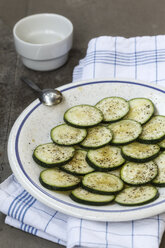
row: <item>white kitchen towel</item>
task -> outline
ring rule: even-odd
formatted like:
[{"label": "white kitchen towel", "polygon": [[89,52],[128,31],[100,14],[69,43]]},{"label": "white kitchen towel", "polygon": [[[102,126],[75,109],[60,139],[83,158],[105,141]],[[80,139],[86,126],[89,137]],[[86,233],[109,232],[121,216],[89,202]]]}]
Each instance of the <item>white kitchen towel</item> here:
[{"label": "white kitchen towel", "polygon": [[161,85],[165,85],[165,72],[164,68],[165,64],[165,36],[161,35],[162,36],[152,36],[128,38],[128,39],[121,37],[106,37],[104,36],[93,39],[89,42],[87,53],[84,59],[82,59],[77,67],[75,67],[73,75],[73,81],[76,81],[101,78],[114,78],[131,79],[135,79],[157,84]]},{"label": "white kitchen towel", "polygon": [[[0,211],[6,215],[5,222],[10,225],[32,234],[66,246],[69,248],[76,247],[109,248],[158,248],[165,228],[165,214],[162,214],[141,220],[118,223],[110,222],[96,222],[75,218],[65,215],[46,206],[35,199],[27,192],[22,187],[12,174],[9,178],[0,185]],[[93,39],[89,42],[87,53],[85,57],[74,70],[73,75],[73,81],[77,81],[98,78],[108,78],[137,79],[162,85],[165,85],[165,36],[141,37],[130,38],[128,39],[121,37],[108,37],[104,36]]]}]

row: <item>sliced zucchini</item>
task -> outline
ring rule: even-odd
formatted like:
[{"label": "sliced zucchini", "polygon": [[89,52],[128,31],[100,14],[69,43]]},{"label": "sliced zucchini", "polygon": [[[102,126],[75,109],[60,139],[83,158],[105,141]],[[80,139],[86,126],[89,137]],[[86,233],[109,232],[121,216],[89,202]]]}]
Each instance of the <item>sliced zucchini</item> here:
[{"label": "sliced zucchini", "polygon": [[150,162],[142,163],[138,164],[140,163],[129,162],[125,164],[124,165],[121,170],[121,179],[126,183],[132,185],[142,185],[150,182],[157,176],[158,172],[158,168],[154,161],[148,161]]},{"label": "sliced zucchini", "polygon": [[114,175],[108,173],[100,172],[92,172],[92,173],[85,175],[82,180],[82,187],[85,189],[90,192],[95,193],[106,195],[110,195],[118,192],[122,190],[124,186],[124,185],[121,179]]},{"label": "sliced zucchini", "polygon": [[157,176],[152,182],[155,186],[161,187],[165,187],[165,152],[161,153],[155,160],[155,161],[158,167],[158,170],[159,172]]},{"label": "sliced zucchini", "polygon": [[76,150],[72,147],[59,146],[53,143],[45,143],[47,144],[43,144],[36,147],[33,153],[33,158],[35,162],[44,167],[49,168],[66,164],[69,161],[73,158],[75,151]]},{"label": "sliced zucchini", "polygon": [[161,141],[165,138],[165,116],[157,115],[153,117],[152,117],[150,121],[145,124],[144,124],[142,133],[141,134],[138,139],[140,143],[153,144],[157,143]]},{"label": "sliced zucchini", "polygon": [[83,105],[79,105],[72,107],[65,112],[64,117],[64,121],[70,125],[77,127],[89,127],[94,126],[100,123],[103,119],[103,115],[101,111],[95,107],[90,105],[85,105],[85,104]]},{"label": "sliced zucchini", "polygon": [[84,204],[90,205],[101,206],[106,205],[110,203],[114,200],[115,196],[113,195],[102,195],[94,193],[92,193],[80,187],[73,190],[70,195],[71,199],[79,203]]},{"label": "sliced zucchini", "polygon": [[107,127],[103,126],[100,125],[100,126],[93,127],[88,129],[88,134],[86,138],[82,141],[80,145],[85,148],[99,148],[109,143],[112,139],[112,134],[111,130]]},{"label": "sliced zucchini", "polygon": [[91,167],[89,165],[86,161],[86,159],[87,151],[83,150],[79,150],[81,149],[75,151],[75,154],[72,160],[65,165],[61,167],[61,170],[63,170],[74,175],[84,175],[94,171],[95,170]]},{"label": "sliced zucchini", "polygon": [[57,168],[50,168],[52,169],[47,169],[41,172],[40,175],[39,180],[42,185],[43,186],[48,189],[55,190],[63,191],[75,189],[79,185],[80,181],[81,180],[77,177],[62,171]]},{"label": "sliced zucchini", "polygon": [[102,112],[104,116],[103,121],[106,122],[113,122],[121,119],[128,113],[129,109],[129,104],[124,98],[118,97],[107,97],[98,102],[95,106],[102,111]]},{"label": "sliced zucchini", "polygon": [[158,145],[154,144],[144,144],[136,142],[134,142],[132,143],[122,147],[121,153],[123,157],[124,158],[129,161],[133,162],[142,163],[148,162],[157,157],[159,153],[160,149],[160,148]]},{"label": "sliced zucchini", "polygon": [[121,166],[125,161],[121,154],[121,150],[119,147],[109,146],[108,145],[101,148],[94,150],[89,150],[87,154],[87,161],[91,167],[92,166],[95,169],[99,171],[109,171],[114,170]]},{"label": "sliced zucchini", "polygon": [[128,113],[124,118],[125,119],[131,119],[136,121],[142,124],[146,123],[152,116],[154,113],[154,105],[152,101],[146,98],[135,98],[130,100],[129,101],[130,109]]},{"label": "sliced zucchini", "polygon": [[121,168],[119,168],[114,170],[113,170],[109,172],[108,173],[116,176],[120,178]]},{"label": "sliced zucchini", "polygon": [[159,145],[161,150],[164,151],[165,149],[165,139],[162,140],[162,141],[157,144]]},{"label": "sliced zucchini", "polygon": [[81,142],[87,136],[87,132],[86,129],[82,129],[73,127],[66,124],[62,124],[62,125],[57,126],[52,129],[51,132],[51,138],[53,141],[54,142],[59,145],[63,145],[68,146],[77,144]]},{"label": "sliced zucchini", "polygon": [[148,186],[130,187],[126,188],[116,196],[115,201],[117,203],[121,205],[128,206],[136,206],[146,204],[151,202],[155,200],[159,197],[159,194],[157,188],[153,186],[147,185]]},{"label": "sliced zucchini", "polygon": [[113,134],[113,138],[111,142],[112,144],[117,145],[122,145],[127,144],[133,141],[138,138],[139,135],[141,134],[142,130],[141,124],[133,120],[122,120],[115,123],[109,125],[108,127],[112,130]]}]

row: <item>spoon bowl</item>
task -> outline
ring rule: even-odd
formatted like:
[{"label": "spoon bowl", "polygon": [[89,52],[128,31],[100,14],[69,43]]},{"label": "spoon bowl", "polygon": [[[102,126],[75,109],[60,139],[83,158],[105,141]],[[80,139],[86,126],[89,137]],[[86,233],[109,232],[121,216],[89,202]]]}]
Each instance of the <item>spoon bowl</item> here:
[{"label": "spoon bowl", "polygon": [[51,89],[44,89],[40,95],[39,98],[42,103],[48,106],[50,106],[58,104],[62,101],[62,96],[61,92],[57,91],[59,90]]},{"label": "spoon bowl", "polygon": [[47,106],[51,106],[59,104],[62,100],[63,97],[61,92],[55,89],[40,89],[33,81],[28,78],[24,77],[21,77],[21,80],[24,82],[34,90],[38,95],[39,100],[44,104]]}]

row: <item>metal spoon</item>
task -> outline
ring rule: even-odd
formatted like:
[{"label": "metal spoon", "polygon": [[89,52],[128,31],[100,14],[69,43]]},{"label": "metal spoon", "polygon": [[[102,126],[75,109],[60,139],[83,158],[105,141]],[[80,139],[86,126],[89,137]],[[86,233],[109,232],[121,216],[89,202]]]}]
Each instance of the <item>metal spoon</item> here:
[{"label": "metal spoon", "polygon": [[33,81],[28,78],[24,77],[21,77],[21,80],[27,84],[29,86],[36,92],[38,93],[38,96],[41,102],[46,105],[49,106],[55,105],[58,104],[62,101],[62,93],[60,91],[53,89],[43,89],[43,90],[38,87]]}]

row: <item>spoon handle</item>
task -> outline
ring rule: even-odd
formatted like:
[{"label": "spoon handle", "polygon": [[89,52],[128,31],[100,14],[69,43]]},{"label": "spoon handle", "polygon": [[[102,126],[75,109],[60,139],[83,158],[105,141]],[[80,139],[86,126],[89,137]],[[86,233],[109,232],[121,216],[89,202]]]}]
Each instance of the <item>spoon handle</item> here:
[{"label": "spoon handle", "polygon": [[41,93],[42,90],[31,80],[28,78],[22,76],[21,79],[23,82],[24,82],[34,90],[38,92],[39,93]]}]

